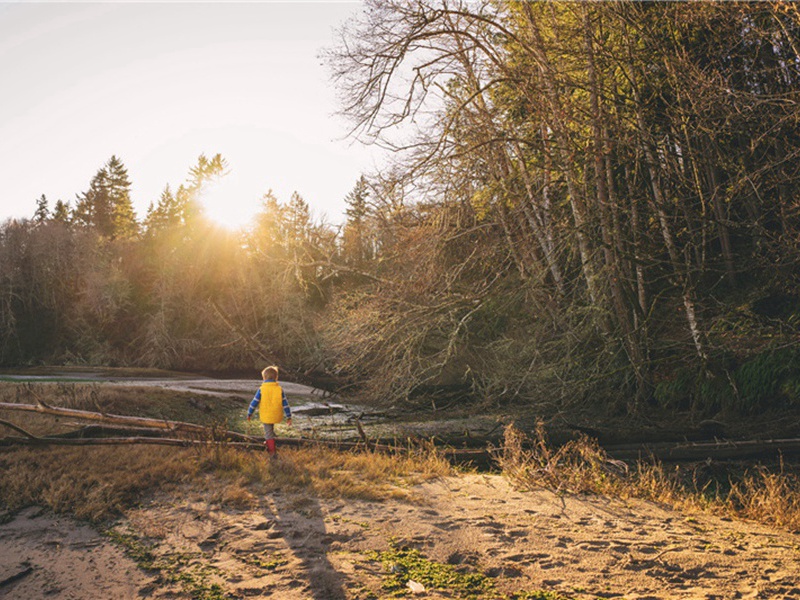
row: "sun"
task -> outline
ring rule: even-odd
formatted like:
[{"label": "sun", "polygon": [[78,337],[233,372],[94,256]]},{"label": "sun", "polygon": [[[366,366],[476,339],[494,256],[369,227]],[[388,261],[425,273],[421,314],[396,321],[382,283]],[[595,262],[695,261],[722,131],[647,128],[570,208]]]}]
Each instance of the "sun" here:
[{"label": "sun", "polygon": [[252,222],[258,209],[258,197],[249,186],[245,185],[233,172],[217,180],[205,184],[200,194],[200,198],[206,218],[220,226],[232,230],[237,230],[245,228]]}]

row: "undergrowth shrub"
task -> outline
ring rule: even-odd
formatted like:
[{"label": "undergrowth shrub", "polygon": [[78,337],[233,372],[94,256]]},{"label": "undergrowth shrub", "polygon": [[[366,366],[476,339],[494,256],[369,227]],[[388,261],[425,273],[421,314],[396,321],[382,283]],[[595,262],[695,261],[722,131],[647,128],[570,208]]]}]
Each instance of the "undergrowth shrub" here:
[{"label": "undergrowth shrub", "polygon": [[800,348],[784,348],[762,353],[745,363],[735,371],[734,376],[738,390],[739,404],[738,409],[744,413],[751,413],[769,406],[792,405],[800,402]]},{"label": "undergrowth shrub", "polygon": [[711,376],[704,371],[680,369],[670,378],[655,385],[654,394],[656,401],[664,408],[675,410],[690,409],[710,414],[724,409],[747,415],[773,408],[786,408],[800,406],[800,348],[787,347],[761,352],[735,368],[727,369],[723,368]]},{"label": "undergrowth shrub", "polygon": [[800,529],[800,477],[787,469],[782,460],[775,471],[761,465],[746,469],[738,476],[728,473],[723,476],[703,473],[707,463],[668,468],[661,463],[640,461],[630,466],[610,458],[596,442],[585,437],[556,448],[550,445],[540,422],[531,439],[512,425],[506,429],[504,444],[496,453],[496,458],[504,474],[519,486],[526,488],[540,487],[562,492],[594,494],[655,501],[680,510],[700,510],[752,520],[793,530]]}]

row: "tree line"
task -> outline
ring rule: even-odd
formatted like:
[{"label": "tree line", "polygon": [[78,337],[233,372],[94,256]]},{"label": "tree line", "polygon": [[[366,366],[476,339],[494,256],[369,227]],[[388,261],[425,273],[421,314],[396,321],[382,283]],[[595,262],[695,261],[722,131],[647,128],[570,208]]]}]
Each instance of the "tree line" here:
[{"label": "tree line", "polygon": [[347,199],[346,223],[339,227],[314,222],[302,197],[282,203],[268,194],[252,227],[242,238],[211,228],[192,207],[204,182],[225,166],[204,158],[174,195],[168,188],[140,224],[132,220],[118,159],[111,158],[70,213],[62,205],[49,214],[41,202],[33,220],[5,224],[1,239],[3,290],[0,309],[2,363],[68,359],[189,368],[242,368],[273,355],[299,371],[320,370],[353,380],[377,397],[404,401],[443,388],[488,402],[583,402],[636,411],[648,402],[712,412],[727,407],[751,411],[799,399],[798,306],[800,14],[790,3],[563,3],[367,0],[359,17],[342,27],[340,41],[324,54],[357,138],[393,150],[391,163],[359,180]]}]

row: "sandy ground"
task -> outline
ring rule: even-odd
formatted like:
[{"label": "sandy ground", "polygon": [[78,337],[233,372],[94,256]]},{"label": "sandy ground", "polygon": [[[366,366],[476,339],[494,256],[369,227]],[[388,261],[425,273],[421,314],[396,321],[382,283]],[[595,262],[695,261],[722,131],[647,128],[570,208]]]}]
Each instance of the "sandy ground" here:
[{"label": "sandy ground", "polygon": [[[415,501],[371,502],[315,499],[299,495],[278,494],[260,499],[258,510],[239,510],[198,500],[162,498],[129,513],[114,529],[152,544],[151,552],[169,566],[160,573],[145,572],[115,544],[88,527],[37,509],[27,509],[0,527],[0,598],[38,599],[133,598],[200,598],[193,584],[216,585],[231,598],[279,598],[283,600],[365,599],[385,597],[380,586],[388,571],[369,551],[387,551],[391,542],[416,548],[428,559],[492,576],[497,597],[513,592],[551,590],[572,598],[681,599],[800,598],[800,536],[762,526],[703,515],[686,516],[643,502],[557,495],[547,491],[518,492],[500,475],[464,475],[414,487]],[[415,597],[457,598],[446,590],[427,589]]]},{"label": "sandy ground", "polygon": [[110,598],[136,598],[139,591],[150,579],[118,548],[91,528],[65,518],[55,517],[41,509],[33,507],[18,513],[15,519],[0,526],[0,598],[18,599],[55,598],[66,600],[76,600]]}]

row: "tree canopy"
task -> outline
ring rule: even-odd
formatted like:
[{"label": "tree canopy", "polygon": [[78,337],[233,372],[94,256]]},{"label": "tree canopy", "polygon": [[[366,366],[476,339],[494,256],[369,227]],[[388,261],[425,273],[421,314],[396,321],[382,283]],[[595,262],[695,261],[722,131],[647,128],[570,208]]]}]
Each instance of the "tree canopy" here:
[{"label": "tree canopy", "polygon": [[339,42],[324,54],[356,138],[394,150],[391,161],[378,172],[363,174],[346,198],[346,221],[339,227],[312,218],[311,203],[296,193],[284,202],[268,191],[250,229],[238,235],[222,231],[204,219],[199,201],[203,186],[228,168],[222,156],[200,157],[183,185],[165,188],[139,223],[130,204],[130,182],[121,159],[111,156],[71,207],[59,200],[51,211],[43,196],[31,220],[5,222],[0,231],[0,362],[81,361],[202,369],[250,369],[268,359],[282,361],[294,372],[324,371],[352,380],[377,399],[408,401],[433,389],[448,389],[485,402],[593,403],[637,412],[647,402],[713,413],[721,408],[752,410],[800,399],[798,272],[800,227],[798,163],[800,106],[800,12],[789,3],[608,2],[600,3],[433,0],[367,0],[359,17],[341,28]]}]

